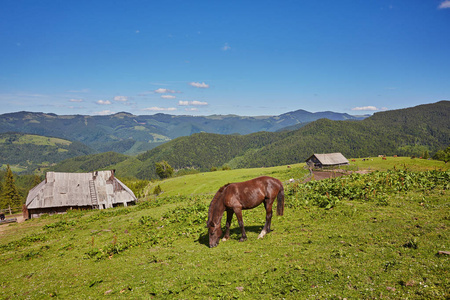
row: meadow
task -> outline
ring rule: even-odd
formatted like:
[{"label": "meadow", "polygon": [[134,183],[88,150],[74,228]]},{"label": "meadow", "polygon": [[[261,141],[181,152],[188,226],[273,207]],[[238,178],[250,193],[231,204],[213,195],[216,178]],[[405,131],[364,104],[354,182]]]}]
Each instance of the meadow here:
[{"label": "meadow", "polygon": [[[365,298],[404,299],[448,299],[450,295],[450,256],[445,254],[450,251],[450,174],[447,164],[434,161],[391,157],[354,161],[348,169],[352,171],[371,170],[371,174],[357,174],[301,184],[300,180],[309,174],[302,164],[269,168],[233,170],[194,174],[154,183],[146,188],[149,195],[136,206],[97,211],[71,211],[62,215],[46,216],[19,224],[3,225],[0,232],[0,299],[37,299],[53,297],[65,299],[93,298],[174,299],[357,299]],[[273,216],[272,231],[262,239],[256,239],[264,224],[265,212],[263,206],[244,212],[244,221],[248,237],[246,242],[239,242],[240,232],[235,218],[233,222],[231,239],[209,249],[206,222],[209,202],[218,188],[229,182],[245,180],[261,175],[273,176],[285,182],[286,204],[284,216]],[[164,190],[158,197],[150,194],[156,183]],[[288,184],[290,178],[298,179]]]}]

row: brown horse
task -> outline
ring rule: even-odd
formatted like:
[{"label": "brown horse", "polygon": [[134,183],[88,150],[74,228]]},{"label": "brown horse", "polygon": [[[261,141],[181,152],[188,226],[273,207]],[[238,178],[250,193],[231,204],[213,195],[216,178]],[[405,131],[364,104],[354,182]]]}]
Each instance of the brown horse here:
[{"label": "brown horse", "polygon": [[263,238],[265,234],[270,232],[272,213],[272,205],[277,196],[277,215],[283,215],[284,207],[284,189],[282,183],[277,179],[267,176],[263,176],[248,181],[228,184],[220,188],[212,200],[209,209],[207,225],[209,233],[209,243],[210,247],[216,247],[222,234],[221,222],[224,211],[227,211],[226,231],[222,241],[227,241],[230,237],[230,225],[234,213],[236,216],[242,233],[241,242],[247,240],[242,215],[242,210],[255,208],[263,202],[266,210],[266,221],[263,229],[257,238]]}]

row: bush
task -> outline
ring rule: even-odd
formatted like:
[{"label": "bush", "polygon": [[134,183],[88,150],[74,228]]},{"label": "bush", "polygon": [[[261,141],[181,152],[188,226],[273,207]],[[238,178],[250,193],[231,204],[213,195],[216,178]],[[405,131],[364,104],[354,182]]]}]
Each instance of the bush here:
[{"label": "bush", "polygon": [[174,172],[173,168],[169,165],[167,161],[162,161],[160,162],[155,164],[156,172],[158,176],[162,179],[168,178],[172,176]]},{"label": "bush", "polygon": [[162,191],[161,187],[159,186],[161,185],[157,185],[153,190],[153,194],[155,195],[159,195]]}]

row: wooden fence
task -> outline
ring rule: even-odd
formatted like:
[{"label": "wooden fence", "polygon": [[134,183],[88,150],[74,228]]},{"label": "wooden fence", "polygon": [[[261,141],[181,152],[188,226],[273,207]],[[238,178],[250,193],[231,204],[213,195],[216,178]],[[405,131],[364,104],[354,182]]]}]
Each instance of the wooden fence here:
[{"label": "wooden fence", "polygon": [[21,213],[22,211],[22,206],[18,206],[16,207],[9,207],[4,209],[0,209],[0,214],[6,214],[4,215],[8,214],[11,215],[17,213]]}]

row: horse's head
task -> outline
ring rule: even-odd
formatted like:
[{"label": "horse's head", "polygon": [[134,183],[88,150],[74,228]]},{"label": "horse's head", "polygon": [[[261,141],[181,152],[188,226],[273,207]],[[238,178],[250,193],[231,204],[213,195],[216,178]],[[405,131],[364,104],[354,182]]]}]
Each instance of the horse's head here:
[{"label": "horse's head", "polygon": [[209,244],[210,248],[215,247],[218,245],[220,239],[222,234],[221,223],[222,216],[224,212],[225,208],[223,201],[224,190],[230,185],[228,183],[220,188],[211,201],[208,213],[208,219],[207,223],[209,238]]},{"label": "horse's head", "polygon": [[209,244],[210,248],[215,247],[219,244],[220,238],[222,234],[221,224],[220,223],[216,224],[212,221],[208,221],[207,225],[209,234]]}]

